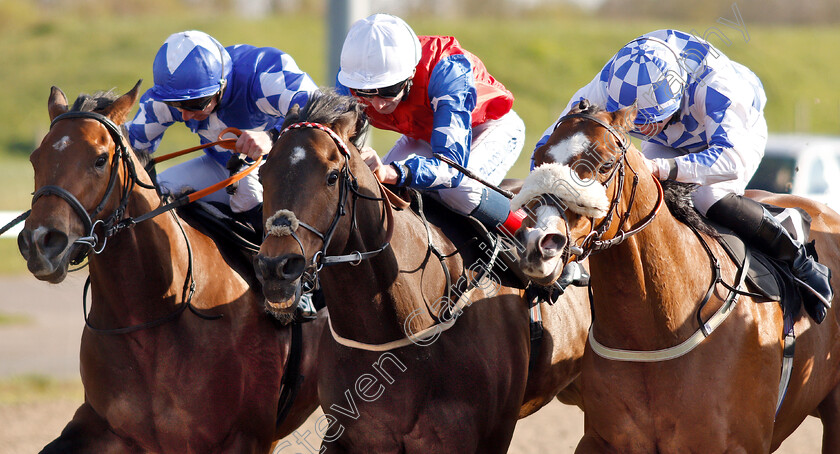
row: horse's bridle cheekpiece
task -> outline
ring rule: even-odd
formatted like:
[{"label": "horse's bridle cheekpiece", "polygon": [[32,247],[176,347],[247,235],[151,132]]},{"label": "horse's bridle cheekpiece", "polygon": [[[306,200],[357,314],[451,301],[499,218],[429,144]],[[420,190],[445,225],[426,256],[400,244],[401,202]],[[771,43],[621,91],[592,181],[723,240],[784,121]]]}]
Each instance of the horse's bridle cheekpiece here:
[{"label": "horse's bridle cheekpiece", "polygon": [[[659,211],[664,200],[664,192],[661,184],[657,178],[653,176],[658,189],[658,199],[654,209],[637,225],[626,232],[621,227],[629,217],[635,197],[638,180],[638,175],[627,160],[627,152],[631,144],[629,139],[610,124],[588,113],[582,112],[567,114],[560,118],[555,125],[554,130],[565,121],[578,118],[594,122],[606,129],[615,139],[618,145],[619,155],[610,175],[602,184],[606,188],[611,184],[613,179],[617,176],[617,186],[606,215],[597,227],[594,226],[578,247],[581,253],[576,260],[581,261],[594,252],[606,249],[621,243],[627,238],[639,232],[649,225]],[[626,211],[619,217],[619,229],[613,238],[605,240],[601,239],[612,223],[613,216],[616,215],[624,185],[625,167],[629,167],[633,175],[632,191]],[[582,109],[588,107],[588,103],[582,101],[578,106]]]},{"label": "horse's bridle cheekpiece", "polygon": [[[70,205],[80,218],[88,235],[77,239],[74,243],[86,246],[84,250],[71,259],[71,264],[76,265],[81,263],[91,251],[95,254],[103,253],[108,238],[125,228],[174,208],[173,204],[165,205],[158,209],[136,218],[123,218],[132,191],[135,185],[148,189],[157,189],[154,185],[141,182],[127,153],[128,147],[120,127],[107,117],[99,113],[88,111],[70,111],[57,116],[51,121],[50,129],[59,121],[71,119],[91,119],[100,123],[108,132],[114,142],[115,147],[107,189],[102,199],[90,214],[74,195],[60,186],[50,185],[41,186],[33,195],[32,206],[41,197],[47,195],[55,195],[63,199]],[[176,318],[187,308],[201,319],[214,320],[222,316],[201,314],[190,302],[195,291],[195,281],[192,274],[192,248],[183,227],[176,217],[177,223],[186,242],[189,263],[182,293],[182,304],[172,312],[158,319],[148,322],[121,328],[103,329],[92,326],[88,317],[87,304],[87,294],[90,284],[90,276],[87,277],[83,292],[83,309],[86,327],[92,331],[101,334],[125,334],[158,326]],[[106,220],[93,220],[104,208],[116,185],[116,179],[121,162],[127,177],[123,185],[121,198],[118,206]],[[101,223],[103,230],[102,242],[98,249],[99,238],[95,231]]]}]

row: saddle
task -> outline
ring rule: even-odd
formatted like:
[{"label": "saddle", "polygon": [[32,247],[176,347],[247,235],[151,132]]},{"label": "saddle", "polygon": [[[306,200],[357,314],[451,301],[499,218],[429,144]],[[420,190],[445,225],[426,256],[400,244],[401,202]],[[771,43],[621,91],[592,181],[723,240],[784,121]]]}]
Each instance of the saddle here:
[{"label": "saddle", "polygon": [[261,291],[261,287],[253,268],[253,260],[258,252],[261,241],[261,232],[257,232],[254,226],[232,212],[229,206],[216,202],[207,202],[200,200],[177,208],[177,214],[194,228],[212,239],[228,264],[238,272],[249,284],[253,288]]},{"label": "saddle", "polygon": [[[749,291],[757,295],[759,302],[778,302],[783,310],[785,333],[790,332],[804,302],[789,265],[746,245],[742,239],[737,236],[731,230],[707,220],[705,221],[720,234],[718,240],[732,260],[736,263],[744,263],[745,254],[749,254],[749,268],[746,279]],[[809,242],[811,217],[804,211],[798,208],[783,208],[767,204],[763,204],[780,222],[793,237],[805,245],[808,254],[816,258],[816,252],[813,241]]]}]

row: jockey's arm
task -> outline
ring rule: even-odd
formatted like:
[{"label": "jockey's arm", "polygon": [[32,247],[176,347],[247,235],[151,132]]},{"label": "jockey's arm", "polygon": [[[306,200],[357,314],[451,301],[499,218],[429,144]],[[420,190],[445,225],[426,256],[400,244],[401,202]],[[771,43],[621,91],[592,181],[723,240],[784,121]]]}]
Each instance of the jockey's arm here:
[{"label": "jockey's arm", "polygon": [[[749,100],[728,99],[708,86],[701,96],[697,95],[698,100],[691,113],[695,118],[702,119],[707,141],[707,146],[696,152],[685,154],[674,159],[673,164],[676,168],[676,181],[706,185],[728,180],[748,180],[762,158],[767,135],[767,128],[763,116],[756,119],[747,114]],[[656,159],[660,172],[660,179],[666,167],[672,164]]]},{"label": "jockey's arm", "polygon": [[[466,165],[472,139],[471,114],[476,105],[476,90],[474,85],[471,66],[468,59],[463,55],[452,55],[440,61],[433,70],[430,76],[428,95],[434,112],[433,129],[430,142],[433,152],[443,155],[462,165]],[[400,175],[399,184],[420,189],[437,189],[458,186],[463,176],[460,172],[450,167],[436,158],[428,158],[416,155],[396,163],[395,168],[407,168],[411,181],[405,181],[406,175]]]},{"label": "jockey's arm", "polygon": [[175,115],[178,114],[176,109],[172,108],[161,102],[153,101],[147,92],[141,98],[139,102],[139,108],[133,119],[125,125],[128,133],[128,137],[130,144],[134,149],[146,151],[150,153],[156,151],[167,128],[175,123]]}]

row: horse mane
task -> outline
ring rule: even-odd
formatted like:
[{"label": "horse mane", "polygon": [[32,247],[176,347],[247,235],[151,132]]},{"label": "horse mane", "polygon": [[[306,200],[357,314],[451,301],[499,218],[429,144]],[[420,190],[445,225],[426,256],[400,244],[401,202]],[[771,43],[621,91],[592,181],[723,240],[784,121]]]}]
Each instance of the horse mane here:
[{"label": "horse mane", "polygon": [[690,226],[703,233],[714,238],[719,238],[719,233],[704,220],[704,219],[695,209],[692,202],[692,194],[699,185],[679,182],[672,180],[661,181],[664,192],[666,205],[674,218],[683,223]]},{"label": "horse mane", "polygon": [[331,88],[323,88],[311,94],[307,104],[301,108],[296,105],[290,109],[283,124],[284,128],[294,123],[303,122],[319,123],[327,125],[335,123],[342,115],[351,112],[355,114],[357,118],[355,132],[350,138],[351,142],[358,148],[363,145],[369,125],[364,110],[366,106],[352,96],[345,96],[341,95]]}]

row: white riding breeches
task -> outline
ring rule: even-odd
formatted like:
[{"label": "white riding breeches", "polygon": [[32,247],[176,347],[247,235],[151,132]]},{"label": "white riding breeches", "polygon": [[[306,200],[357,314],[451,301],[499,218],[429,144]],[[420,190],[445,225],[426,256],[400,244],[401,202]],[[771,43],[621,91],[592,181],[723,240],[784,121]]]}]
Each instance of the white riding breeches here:
[{"label": "white riding breeches", "polygon": [[[178,194],[188,189],[200,190],[222,181],[230,176],[229,171],[216,160],[206,154],[179,164],[162,171],[158,176],[159,183],[164,192]],[[229,205],[233,212],[245,212],[262,203],[263,197],[262,187],[258,180],[258,171],[254,170],[239,181],[238,188],[232,196],[223,188],[200,199],[206,201],[219,202]]]},{"label": "white riding breeches", "polygon": [[[763,155],[764,147],[766,143],[766,134],[763,141],[757,141],[755,150],[749,150],[748,159],[742,159],[743,176],[739,178],[716,182],[698,186],[693,194],[692,199],[695,209],[705,216],[709,208],[715,203],[728,194],[733,193],[737,195],[743,195],[749,181],[757,169]],[[671,159],[686,154],[678,150],[651,142],[645,142],[641,150],[648,159],[660,158]]]}]

